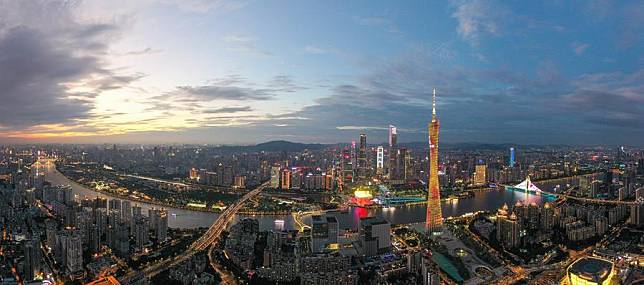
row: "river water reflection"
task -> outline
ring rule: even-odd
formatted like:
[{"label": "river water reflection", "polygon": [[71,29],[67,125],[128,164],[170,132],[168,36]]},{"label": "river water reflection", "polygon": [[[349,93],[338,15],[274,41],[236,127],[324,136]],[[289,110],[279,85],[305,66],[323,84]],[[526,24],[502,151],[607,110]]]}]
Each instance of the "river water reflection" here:
[{"label": "river water reflection", "polygon": [[[485,192],[477,192],[473,198],[461,199],[456,202],[447,202],[442,204],[443,217],[459,216],[466,213],[484,210],[489,211],[495,211],[504,204],[512,205],[519,201],[527,200],[531,203],[541,204],[553,198],[508,190],[497,190]],[[390,208],[367,209],[361,208],[351,208],[344,212],[334,212],[327,214],[337,217],[341,229],[357,229],[360,217],[373,216],[382,216],[393,224],[424,222],[426,212],[426,205],[415,205]],[[167,208],[170,215],[168,222],[170,228],[186,228],[209,227],[219,215],[214,213],[172,208]],[[67,178],[52,165],[43,169],[45,175],[45,179],[55,185],[70,185],[79,199],[101,197],[110,199],[114,198],[87,188]],[[290,214],[283,216],[253,216],[260,221],[260,230],[269,230],[274,228],[275,220],[284,220],[284,229],[292,229],[296,228],[294,220]],[[149,208],[160,206],[145,203],[131,202],[134,204],[139,204],[146,215]],[[310,217],[305,217],[303,222],[310,223]],[[237,215],[236,220],[247,216]]]}]

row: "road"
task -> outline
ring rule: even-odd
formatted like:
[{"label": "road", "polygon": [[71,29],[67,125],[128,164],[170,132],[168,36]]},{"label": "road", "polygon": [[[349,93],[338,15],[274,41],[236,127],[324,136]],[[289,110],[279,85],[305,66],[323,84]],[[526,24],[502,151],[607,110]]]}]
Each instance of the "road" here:
[{"label": "road", "polygon": [[[226,209],[209,228],[204,235],[197,240],[181,255],[174,258],[164,259],[145,268],[139,271],[135,271],[131,272],[124,277],[123,280],[128,281],[140,275],[150,278],[169,268],[176,266],[189,259],[197,253],[206,249],[217,242],[220,238],[221,234],[234,219],[235,215],[242,207],[245,202],[256,196],[270,184],[267,182],[255,189],[247,193],[240,199]],[[222,278],[227,277],[225,272],[222,272]],[[216,267],[212,266],[219,272],[221,271]],[[213,259],[211,259],[211,264],[213,264]]]}]

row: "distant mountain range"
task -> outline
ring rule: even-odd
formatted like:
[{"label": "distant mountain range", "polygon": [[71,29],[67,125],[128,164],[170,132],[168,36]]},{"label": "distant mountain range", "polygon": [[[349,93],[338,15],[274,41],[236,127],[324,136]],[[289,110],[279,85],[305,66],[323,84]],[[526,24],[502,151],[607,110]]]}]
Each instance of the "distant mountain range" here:
[{"label": "distant mountain range", "polygon": [[[259,151],[276,152],[282,151],[291,152],[299,152],[306,149],[313,150],[318,150],[329,147],[336,147],[349,145],[349,143],[343,144],[312,144],[292,142],[283,140],[278,140],[274,141],[270,141],[254,145],[242,146],[221,146],[222,150],[240,152],[261,152]],[[506,150],[512,147],[524,148],[535,147],[544,147],[542,146],[525,146],[513,144],[497,144],[475,143],[455,143],[453,144],[442,144],[439,146],[443,149],[478,150]],[[427,142],[408,142],[406,143],[399,143],[399,146],[411,149],[420,149],[429,147]],[[382,145],[386,147],[386,143],[381,144],[368,144],[371,146]],[[563,147],[563,145],[558,145],[558,147]]]},{"label": "distant mountain range", "polygon": [[258,152],[262,151],[271,152],[278,152],[282,151],[291,152],[298,152],[302,151],[306,149],[313,150],[320,150],[331,145],[317,144],[309,144],[293,142],[281,140],[272,141],[261,143],[256,145],[242,146],[223,146],[220,148],[227,151],[250,152]]}]

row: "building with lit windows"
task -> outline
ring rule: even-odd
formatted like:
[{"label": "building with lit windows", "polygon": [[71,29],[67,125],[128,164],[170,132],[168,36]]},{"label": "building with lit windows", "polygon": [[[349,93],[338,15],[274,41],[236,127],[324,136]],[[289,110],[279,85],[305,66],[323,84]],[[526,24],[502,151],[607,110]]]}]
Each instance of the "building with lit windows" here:
[{"label": "building with lit windows", "polygon": [[280,180],[281,170],[279,166],[273,166],[272,165],[271,170],[270,187],[276,189],[280,187]]},{"label": "building with lit windows", "polygon": [[358,154],[357,162],[358,164],[358,174],[359,178],[364,179],[368,176],[368,170],[367,149],[367,145],[366,134],[361,134],[360,137],[359,147]]},{"label": "building with lit windows", "polygon": [[345,183],[349,183],[353,182],[353,171],[351,155],[351,150],[348,148],[344,148],[341,153],[342,181]]},{"label": "building with lit windows", "polygon": [[281,184],[281,189],[290,189],[291,187],[291,171],[287,170],[289,169],[284,169],[281,173],[281,180],[280,178]]},{"label": "building with lit windows", "polygon": [[516,162],[515,159],[516,159],[515,152],[515,148],[513,147],[511,147],[509,151],[510,152],[509,157],[509,167],[514,167]]},{"label": "building with lit windows", "polygon": [[384,171],[384,148],[383,146],[379,146],[377,147],[376,166],[376,172],[378,175],[382,175]]},{"label": "building with lit windows", "polygon": [[389,178],[392,179],[396,177],[397,173],[397,129],[395,126],[391,125],[389,127],[389,148],[388,152],[389,158],[388,168]]},{"label": "building with lit windows", "polygon": [[482,165],[476,165],[475,169],[474,178],[474,185],[483,185],[487,182],[486,178],[487,166],[484,164],[480,164]]}]

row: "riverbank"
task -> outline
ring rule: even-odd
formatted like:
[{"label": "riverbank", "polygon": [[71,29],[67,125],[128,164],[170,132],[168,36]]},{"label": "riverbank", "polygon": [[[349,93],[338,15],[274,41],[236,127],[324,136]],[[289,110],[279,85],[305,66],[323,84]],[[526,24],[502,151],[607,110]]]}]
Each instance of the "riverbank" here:
[{"label": "riverbank", "polygon": [[166,208],[172,208],[190,211],[204,212],[209,213],[214,213],[218,214],[222,212],[222,209],[218,208],[214,209],[211,209],[207,207],[192,207],[184,205],[174,204],[169,203],[157,200],[153,200],[143,199],[137,197],[133,197],[99,189],[94,188],[90,185],[86,183],[82,183],[74,180],[66,175],[58,169],[58,165],[54,164],[54,170],[58,173],[63,176],[69,181],[79,186],[87,189],[93,192],[99,193],[108,196],[112,198],[130,201],[132,202],[149,204],[159,206]]}]

